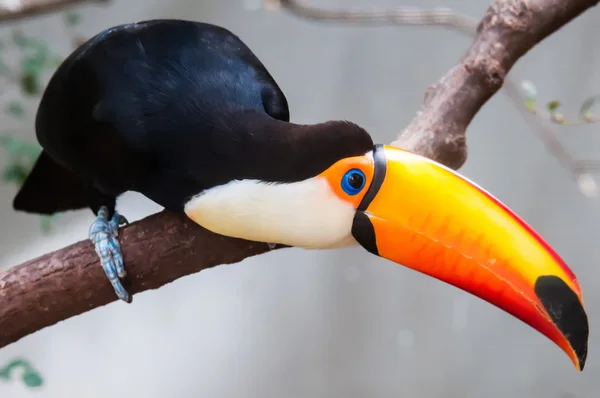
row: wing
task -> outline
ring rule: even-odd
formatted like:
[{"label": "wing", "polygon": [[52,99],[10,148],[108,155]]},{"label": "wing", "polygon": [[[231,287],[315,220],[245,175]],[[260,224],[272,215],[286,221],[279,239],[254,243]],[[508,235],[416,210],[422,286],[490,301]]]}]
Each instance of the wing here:
[{"label": "wing", "polygon": [[[289,121],[289,108],[284,94],[262,63],[238,37],[224,28],[205,23],[177,20],[153,20],[118,26],[96,35],[67,58],[50,81],[41,103],[38,115],[46,125],[58,113],[66,118],[68,113],[76,118],[68,124],[74,129],[95,123],[120,131],[124,138],[139,149],[146,149],[149,135],[165,133],[172,130],[193,130],[195,125],[216,123],[215,117],[229,111],[260,111],[278,120]],[[61,134],[41,128],[42,142],[45,134]]]},{"label": "wing", "polygon": [[[95,36],[68,57],[53,76],[43,97],[38,112],[36,126],[39,141],[48,152],[64,164],[79,162],[78,169],[97,146],[107,142],[123,154],[130,154],[140,164],[122,166],[113,158],[113,178],[117,178],[118,170],[144,170],[143,175],[133,175],[119,185],[138,188],[150,196],[161,189],[148,189],[148,185],[163,176],[166,181],[183,186],[179,195],[198,190],[198,179],[192,179],[186,174],[191,168],[188,160],[194,156],[209,156],[212,141],[224,139],[215,136],[229,134],[226,139],[236,140],[227,127],[229,115],[258,112],[281,121],[289,121],[289,110],[285,96],[263,64],[238,37],[226,29],[210,24],[178,20],[153,20],[114,27]],[[62,150],[65,143],[84,142],[75,150]],[[110,181],[95,181],[101,185],[110,185]],[[165,200],[153,198],[165,207]],[[189,145],[196,148],[196,152],[189,152]]]},{"label": "wing", "polygon": [[88,68],[93,68],[93,74],[105,93],[94,109],[94,120],[106,122],[127,133],[143,135],[147,131],[193,128],[185,123],[203,124],[213,122],[214,115],[234,110],[266,112],[271,117],[289,122],[289,110],[285,96],[265,67],[252,52],[237,36],[223,28],[208,24],[176,20],[154,20],[131,25],[126,25],[101,34],[97,44],[75,59],[84,60]]}]

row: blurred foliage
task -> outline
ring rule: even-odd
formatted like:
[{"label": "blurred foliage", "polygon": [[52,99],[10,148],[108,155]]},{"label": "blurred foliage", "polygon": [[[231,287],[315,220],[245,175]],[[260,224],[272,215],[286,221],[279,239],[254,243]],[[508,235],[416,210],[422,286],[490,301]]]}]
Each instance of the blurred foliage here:
[{"label": "blurred foliage", "polygon": [[[6,116],[21,120],[28,116],[25,109],[24,103],[25,99],[39,98],[43,92],[45,85],[43,81],[46,74],[51,73],[60,65],[64,58],[56,55],[51,52],[47,43],[44,39],[26,35],[17,29],[11,31],[10,40],[0,40],[0,76],[11,85],[18,85],[21,98],[10,100],[4,107],[4,112]],[[41,151],[41,147],[36,143],[26,142],[6,133],[0,133],[0,145],[7,155],[8,161],[2,172],[2,181],[21,187],[34,165]],[[69,11],[64,14],[63,21],[69,32],[82,21],[78,12]],[[5,61],[5,51],[9,49],[9,45],[18,51],[18,61],[16,66],[11,67]],[[40,215],[40,227],[43,232],[49,232],[51,228],[51,221],[56,214],[52,216]],[[83,41],[81,38],[73,36],[70,41],[76,46]]]},{"label": "blurred foliage", "polygon": [[25,114],[24,108],[20,102],[12,101],[6,105],[5,109],[5,113],[17,118],[22,118]]},{"label": "blurred foliage", "polygon": [[0,136],[0,146],[4,149],[8,159],[8,163],[2,173],[2,177],[3,181],[15,184],[20,187],[24,182],[27,176],[33,167],[41,151],[41,147],[36,143],[25,142],[10,135]]},{"label": "blurred foliage", "polygon": [[[589,198],[596,197],[600,194],[600,188],[590,172],[600,170],[596,162],[588,162],[574,161],[565,149],[555,141],[548,145],[553,146],[553,154],[574,173],[580,192]],[[547,102],[545,106],[548,113],[548,118],[551,123],[563,126],[570,126],[587,125],[600,122],[600,115],[592,113],[592,109],[600,103],[600,95],[595,95],[586,99],[579,108],[579,119],[570,120],[562,113],[558,111],[562,105],[560,101],[554,100]],[[537,89],[533,83],[529,81],[522,81],[521,88],[524,94],[524,104],[529,111],[540,118],[545,118],[537,108]]]},{"label": "blurred foliage", "polygon": [[75,12],[67,12],[65,15],[65,19],[67,26],[74,26],[79,24],[81,20],[81,16],[79,13]]},{"label": "blurred foliage", "polygon": [[15,359],[8,364],[2,368],[0,368],[0,380],[11,381],[12,379],[18,371],[19,367],[21,370],[21,379],[24,384],[28,387],[33,388],[41,387],[43,384],[43,379],[41,375],[37,372],[29,362],[23,359]]},{"label": "blurred foliage", "polygon": [[[22,186],[33,167],[42,149],[37,143],[26,142],[10,135],[0,136],[0,145],[7,155],[8,159],[7,165],[4,168],[1,175],[4,182],[15,184],[18,187]],[[56,214],[51,216],[45,215],[39,215],[41,232],[48,233],[51,229],[51,221]]]},{"label": "blurred foliage", "polygon": [[[11,32],[10,41],[0,39],[0,77],[10,85],[18,85],[21,98],[11,99],[4,107],[5,116],[22,120],[27,116],[24,104],[25,99],[38,98],[42,94],[45,86],[43,80],[45,73],[51,73],[60,65],[64,58],[56,55],[51,52],[47,43],[44,39],[26,35],[17,29]],[[0,132],[0,146],[5,152],[7,159],[6,165],[1,171],[2,181],[21,187],[34,165],[42,149],[36,142],[28,142],[15,137],[9,133]],[[35,388],[43,385],[43,378],[33,367],[29,362],[23,359],[15,359],[0,369],[0,380],[9,381],[20,373],[22,382],[28,387]],[[81,22],[80,14],[73,12],[67,12],[64,16],[64,23],[69,30]],[[12,67],[5,62],[5,51],[10,49],[9,44],[18,51],[18,62],[16,66]],[[40,220],[40,227],[44,233],[50,231],[53,216],[41,215]],[[72,37],[72,43],[77,47],[83,40],[77,37]],[[7,86],[2,86],[5,92]]]},{"label": "blurred foliage", "polygon": [[[587,124],[600,122],[600,116],[591,112],[592,108],[600,103],[600,95],[595,95],[585,100],[582,104],[579,111],[579,119],[573,120],[569,120],[561,113],[557,110],[562,106],[561,101],[555,100],[550,101],[546,104],[546,108],[549,113],[549,119],[553,122],[557,124],[568,126]],[[525,105],[529,111],[538,115],[539,113],[536,105],[537,99],[537,89],[533,83],[529,81],[523,81],[521,87],[525,95]]]}]

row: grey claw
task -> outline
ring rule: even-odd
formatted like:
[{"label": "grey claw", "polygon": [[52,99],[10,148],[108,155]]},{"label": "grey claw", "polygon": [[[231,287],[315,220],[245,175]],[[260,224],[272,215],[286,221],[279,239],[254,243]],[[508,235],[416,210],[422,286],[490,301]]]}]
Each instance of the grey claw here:
[{"label": "grey claw", "polygon": [[121,226],[128,225],[129,223],[129,222],[124,216],[120,215],[119,216],[119,220],[118,225]]},{"label": "grey claw", "polygon": [[123,220],[128,221],[123,217],[116,213],[110,221],[107,218],[108,210],[103,207],[98,213],[98,217],[91,226],[89,232],[89,238],[92,242],[99,257],[104,270],[119,299],[128,303],[132,303],[132,297],[125,289],[119,279],[126,276],[121,249],[118,239],[118,233],[119,223]]}]

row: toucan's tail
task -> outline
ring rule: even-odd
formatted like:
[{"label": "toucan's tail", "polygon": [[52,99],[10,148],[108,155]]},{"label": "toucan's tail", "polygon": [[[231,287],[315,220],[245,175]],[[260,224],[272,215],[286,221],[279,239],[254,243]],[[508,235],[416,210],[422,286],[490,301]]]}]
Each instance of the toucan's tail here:
[{"label": "toucan's tail", "polygon": [[34,166],[13,201],[13,208],[18,211],[50,215],[62,211],[82,209],[89,206],[88,192],[89,190],[79,178],[52,160],[46,152],[42,151]]}]

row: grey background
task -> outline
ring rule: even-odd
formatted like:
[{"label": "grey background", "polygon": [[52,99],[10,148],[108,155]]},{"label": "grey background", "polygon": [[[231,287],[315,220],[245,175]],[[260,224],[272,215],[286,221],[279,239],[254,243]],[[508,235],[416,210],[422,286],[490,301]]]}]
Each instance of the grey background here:
[{"label": "grey background", "polygon": [[[16,382],[0,385],[0,397],[192,397],[490,397],[595,397],[600,384],[600,293],[599,201],[582,196],[569,172],[563,169],[534,135],[505,93],[498,93],[479,113],[468,130],[469,158],[461,172],[496,195],[535,228],[575,270],[583,289],[591,325],[589,360],[584,373],[576,373],[567,356],[539,333],[494,307],[452,287],[366,253],[361,248],[315,252],[293,249],[278,251],[190,276],[156,290],[137,295],[133,306],[117,302],[40,331],[0,351],[0,364],[20,355],[31,360],[47,380],[42,392],[33,393]],[[114,24],[164,17],[195,19],[223,25],[238,34],[264,62],[289,98],[293,121],[306,123],[345,118],[363,125],[381,142],[391,142],[420,106],[425,89],[455,63],[469,45],[470,38],[442,28],[322,25],[293,18],[285,14],[249,10],[241,0],[117,0],[109,7],[83,7],[84,25],[81,31],[89,36]],[[510,76],[535,81],[543,101],[560,98],[569,114],[575,114],[581,101],[600,90],[599,9],[593,9],[542,43],[517,64]],[[92,213],[81,211],[60,216],[50,237],[40,234],[36,217],[11,212],[14,188],[3,185],[0,191],[0,268],[5,268],[86,237]],[[310,3],[323,6],[380,5],[447,6],[479,18],[490,3],[472,0],[421,1],[315,0]],[[598,126],[556,130],[571,152],[579,158],[600,158]],[[66,54],[70,47],[56,14],[18,24],[26,33],[45,35],[55,51]],[[161,209],[140,195],[128,194],[119,201],[119,209],[132,221]],[[3,118],[3,126],[33,140],[32,119],[19,123]],[[36,103],[28,104],[32,116]],[[4,91],[3,101],[12,94]]]}]

